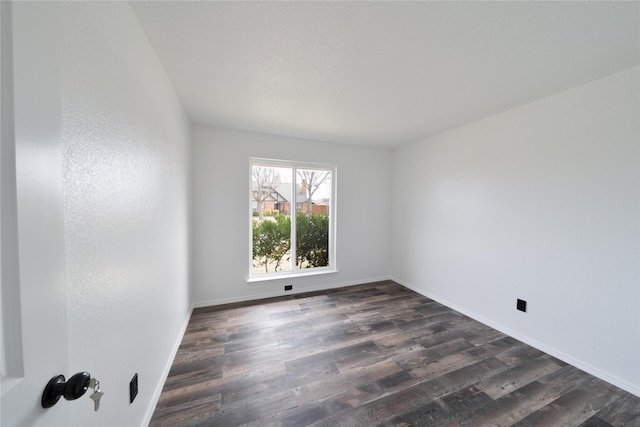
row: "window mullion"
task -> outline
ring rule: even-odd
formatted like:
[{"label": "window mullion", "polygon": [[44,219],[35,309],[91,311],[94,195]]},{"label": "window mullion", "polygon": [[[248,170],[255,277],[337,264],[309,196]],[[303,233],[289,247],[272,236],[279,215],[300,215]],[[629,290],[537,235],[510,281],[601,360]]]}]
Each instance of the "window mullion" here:
[{"label": "window mullion", "polygon": [[295,271],[296,265],[297,253],[296,255],[297,241],[296,231],[297,229],[296,225],[297,215],[297,194],[296,187],[297,167],[293,165],[292,170],[292,187],[291,192],[292,196],[291,217],[291,259],[290,261],[291,271]]}]

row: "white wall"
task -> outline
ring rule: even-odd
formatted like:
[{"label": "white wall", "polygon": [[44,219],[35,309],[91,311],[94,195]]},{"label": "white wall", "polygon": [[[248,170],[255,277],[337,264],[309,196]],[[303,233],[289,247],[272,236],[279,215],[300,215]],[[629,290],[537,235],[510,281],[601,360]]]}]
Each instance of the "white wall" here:
[{"label": "white wall", "polygon": [[[547,351],[640,396],[640,295],[639,204],[640,190],[639,145],[640,105],[639,68],[634,68],[394,151],[393,205],[403,208],[393,210],[393,251],[392,274],[398,281]],[[527,314],[515,309],[517,297],[529,301]]]},{"label": "white wall", "polygon": [[[391,150],[319,142],[246,132],[232,131],[197,126],[193,128],[192,165],[193,219],[193,262],[194,300],[197,305],[215,304],[284,294],[283,284],[293,284],[293,292],[322,289],[388,278],[390,267],[390,214]],[[337,164],[337,262],[339,273],[247,284],[249,247],[249,157],[254,157]]]},{"label": "white wall", "polygon": [[[48,412],[71,408],[71,426],[139,426],[149,416],[190,310],[188,275],[189,237],[188,233],[189,203],[188,155],[189,124],[176,96],[127,3],[123,2],[62,2],[55,5],[61,12],[53,17],[46,6],[37,14],[38,3],[28,6],[42,21],[60,19],[59,28],[29,22],[29,39],[37,41],[29,52],[16,52],[16,57],[46,58],[57,54],[59,59],[45,65],[57,71],[58,81],[47,82],[47,90],[38,91],[38,80],[33,80],[32,99],[21,99],[23,92],[16,92],[16,104],[44,105],[58,106],[49,110],[46,119],[55,121],[60,134],[39,135],[47,147],[36,146],[18,162],[26,171],[17,178],[45,175],[53,191],[43,199],[64,197],[64,210],[59,217],[42,209],[44,217],[58,220],[60,231],[64,225],[64,242],[58,258],[49,254],[62,278],[66,273],[66,294],[69,367],[43,376],[36,396],[23,396],[34,408],[47,379],[56,374],[70,375],[84,369],[100,380],[104,395],[99,413],[94,411],[92,401],[86,396],[74,402],[62,401]],[[129,380],[137,371],[140,382],[139,395],[133,404],[129,404]],[[41,133],[50,127],[39,127],[41,116],[27,117],[29,109],[20,119]],[[31,75],[29,69],[16,69],[16,75]],[[45,326],[49,320],[40,318],[31,320]],[[20,28],[27,28],[26,22],[19,22]],[[39,357],[48,358],[45,351]]]}]

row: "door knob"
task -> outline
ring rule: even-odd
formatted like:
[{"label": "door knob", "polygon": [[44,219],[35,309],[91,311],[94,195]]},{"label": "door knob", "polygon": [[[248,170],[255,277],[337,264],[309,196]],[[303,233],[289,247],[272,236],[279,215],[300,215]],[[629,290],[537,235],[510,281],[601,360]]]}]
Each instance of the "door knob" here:
[{"label": "door knob", "polygon": [[44,390],[41,401],[42,408],[49,408],[55,405],[62,396],[67,400],[74,400],[84,395],[88,388],[91,380],[91,375],[86,372],[79,372],[71,377],[66,381],[64,375],[59,375],[54,377],[49,381]]}]

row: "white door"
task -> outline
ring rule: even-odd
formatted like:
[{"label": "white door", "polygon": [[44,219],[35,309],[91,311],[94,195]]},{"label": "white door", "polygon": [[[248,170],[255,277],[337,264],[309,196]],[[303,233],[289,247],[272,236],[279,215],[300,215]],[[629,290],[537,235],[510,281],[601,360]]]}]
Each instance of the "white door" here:
[{"label": "white door", "polygon": [[[60,374],[69,377],[65,287],[62,153],[61,132],[59,13],[57,4],[18,2],[12,4],[3,0],[0,4],[2,58],[2,129],[2,328],[3,368],[0,426],[69,426],[69,407],[72,403],[63,399],[50,409],[41,408],[40,401],[43,389],[51,377]],[[42,28],[49,37],[34,36],[34,28]]]}]

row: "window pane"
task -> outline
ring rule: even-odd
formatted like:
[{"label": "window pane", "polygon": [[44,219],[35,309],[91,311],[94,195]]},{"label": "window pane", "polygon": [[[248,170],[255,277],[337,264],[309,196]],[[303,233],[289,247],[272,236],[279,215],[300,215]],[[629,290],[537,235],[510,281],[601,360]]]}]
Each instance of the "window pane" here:
[{"label": "window pane", "polygon": [[251,228],[250,277],[272,275],[276,276],[280,273],[315,273],[311,270],[318,268],[318,273],[335,271],[335,232],[333,211],[335,180],[335,166],[309,163],[300,164],[282,160],[251,159],[251,187],[250,196]]},{"label": "window pane", "polygon": [[286,167],[252,164],[252,180],[251,205],[253,209],[252,226],[252,275],[257,275],[278,272],[292,271],[291,235],[292,172],[292,168]]},{"label": "window pane", "polygon": [[330,229],[329,218],[331,199],[332,178],[330,170],[322,169],[307,169],[297,168],[296,173],[296,198],[297,202],[296,225],[296,269],[300,269],[329,266],[329,241]]}]

